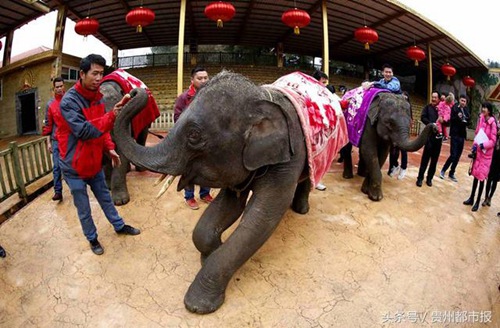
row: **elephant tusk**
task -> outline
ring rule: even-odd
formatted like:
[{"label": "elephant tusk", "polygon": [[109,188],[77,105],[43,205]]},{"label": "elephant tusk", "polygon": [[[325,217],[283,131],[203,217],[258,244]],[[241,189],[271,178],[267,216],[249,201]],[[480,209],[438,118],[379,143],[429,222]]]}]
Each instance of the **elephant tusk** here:
[{"label": "elephant tusk", "polygon": [[156,197],[157,199],[163,195],[168,189],[174,180],[175,178],[175,176],[169,175],[168,176],[161,189],[158,193]]},{"label": "elephant tusk", "polygon": [[168,175],[167,174],[163,174],[154,182],[154,186],[156,186],[164,180]]}]

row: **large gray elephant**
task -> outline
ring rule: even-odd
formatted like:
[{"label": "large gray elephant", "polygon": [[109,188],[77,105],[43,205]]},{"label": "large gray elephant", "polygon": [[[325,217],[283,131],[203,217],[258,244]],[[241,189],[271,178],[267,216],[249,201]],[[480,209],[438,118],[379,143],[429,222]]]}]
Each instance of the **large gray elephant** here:
[{"label": "large gray elephant", "polygon": [[[308,213],[310,185],[305,138],[295,109],[290,101],[280,92],[257,86],[241,75],[228,72],[221,72],[208,82],[197,94],[188,108],[181,116],[167,136],[161,143],[153,147],[142,147],[133,141],[127,131],[128,122],[135,112],[141,105],[142,92],[132,99],[129,106],[118,117],[114,127],[117,142],[126,157],[134,163],[153,171],[181,177],[176,190],[181,191],[187,184],[196,184],[220,189],[218,195],[203,213],[193,232],[193,242],[201,254],[202,267],[185,295],[184,304],[189,311],[197,313],[210,313],[219,308],[225,299],[225,290],[233,274],[260,248],[273,232],[290,206],[296,213]],[[242,215],[241,222],[223,244],[220,236]]]},{"label": "large gray elephant", "polygon": [[[116,150],[121,159],[121,166],[113,167],[110,159],[104,156],[104,170],[107,183],[111,191],[112,197],[114,204],[119,206],[126,204],[130,201],[130,197],[127,186],[126,177],[127,172],[130,170],[130,162],[117,145]],[[107,112],[113,109],[114,104],[121,100],[125,93],[120,84],[112,80],[104,80],[100,86],[100,91],[103,95],[103,98],[105,102],[106,112]],[[145,145],[148,134],[149,124],[140,131],[135,138],[138,144]],[[116,139],[114,135],[114,131],[111,131],[112,137],[116,144]],[[128,130],[131,135],[133,134],[129,125]],[[136,167],[137,171],[143,168]]]},{"label": "large gray elephant", "polygon": [[[410,134],[411,115],[409,102],[403,98],[403,96],[390,93],[380,93],[371,104],[368,112],[368,116],[359,145],[359,162],[358,173],[365,177],[361,189],[372,201],[378,201],[383,198],[382,185],[382,175],[381,168],[384,164],[387,158],[391,145],[399,147],[401,149],[412,152],[417,150],[424,146],[430,135],[435,132],[435,124],[430,124],[426,126],[421,134],[415,139],[411,141]],[[347,179],[353,178],[353,170],[351,153],[350,149],[341,153],[344,160],[344,166],[343,177]]]}]

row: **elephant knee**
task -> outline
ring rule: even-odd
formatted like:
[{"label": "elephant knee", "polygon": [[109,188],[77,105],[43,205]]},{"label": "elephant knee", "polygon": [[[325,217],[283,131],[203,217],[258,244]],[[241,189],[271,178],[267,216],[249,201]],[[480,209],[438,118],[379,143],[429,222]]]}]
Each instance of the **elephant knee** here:
[{"label": "elephant knee", "polygon": [[193,232],[193,242],[195,246],[204,256],[208,256],[210,254],[219,247],[222,243],[220,237],[220,235],[213,233],[212,234],[213,230],[196,228]]}]

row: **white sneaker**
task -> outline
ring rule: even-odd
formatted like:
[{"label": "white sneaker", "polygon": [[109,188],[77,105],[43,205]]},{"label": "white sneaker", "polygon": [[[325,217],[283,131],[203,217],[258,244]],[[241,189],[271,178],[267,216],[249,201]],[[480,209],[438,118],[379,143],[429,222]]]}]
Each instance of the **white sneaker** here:
[{"label": "white sneaker", "polygon": [[398,180],[400,180],[404,179],[404,178],[406,175],[406,169],[401,169],[398,176]]},{"label": "white sneaker", "polygon": [[396,167],[394,167],[390,170],[389,175],[391,177],[395,177],[393,176],[397,175],[400,170],[400,167],[398,166]]},{"label": "white sneaker", "polygon": [[318,183],[315,188],[320,191],[322,191],[326,190],[326,186],[324,184],[320,183]]}]

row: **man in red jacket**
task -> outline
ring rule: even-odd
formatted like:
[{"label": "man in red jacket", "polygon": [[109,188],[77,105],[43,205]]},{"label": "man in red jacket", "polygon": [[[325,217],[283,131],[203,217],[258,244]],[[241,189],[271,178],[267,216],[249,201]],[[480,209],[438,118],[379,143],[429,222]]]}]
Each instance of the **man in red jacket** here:
[{"label": "man in red jacket", "polygon": [[[186,110],[197,92],[209,79],[206,69],[198,66],[191,70],[191,84],[188,90],[177,97],[174,107],[174,122],[177,122],[182,113]],[[188,207],[194,210],[200,209],[195,197],[194,185],[190,185],[184,188],[185,196],[184,195],[185,201]],[[200,186],[200,199],[206,203],[210,203],[214,200],[210,194],[210,188],[206,187]]]},{"label": "man in red jacket", "polygon": [[116,117],[129,97],[124,96],[122,100],[116,104],[112,110],[106,113],[104,101],[98,87],[102,80],[106,63],[103,57],[95,54],[91,54],[81,60],[80,65],[79,81],[65,94],[60,103],[61,112],[65,123],[58,126],[56,136],[59,142],[60,154],[60,163],[64,178],[70,189],[83,231],[91,246],[92,251],[100,256],[104,251],[97,238],[97,231],[91,213],[87,188],[89,186],[108,220],[113,225],[115,232],[119,234],[134,235],[140,234],[140,230],[125,224],[116,209],[105,181],[105,177],[102,168],[102,159],[104,154],[110,156],[114,166],[120,165],[120,158],[114,149],[114,144],[111,139],[110,133]]},{"label": "man in red jacket", "polygon": [[44,126],[41,134],[45,136],[50,136],[48,147],[49,151],[52,152],[53,162],[54,195],[51,200],[58,201],[62,201],[63,198],[62,193],[62,180],[61,169],[59,163],[59,149],[58,142],[56,138],[56,131],[57,125],[55,122],[57,116],[59,122],[62,118],[60,108],[60,101],[65,93],[64,80],[60,77],[58,77],[53,80],[54,94],[54,98],[50,99],[46,107]]}]

